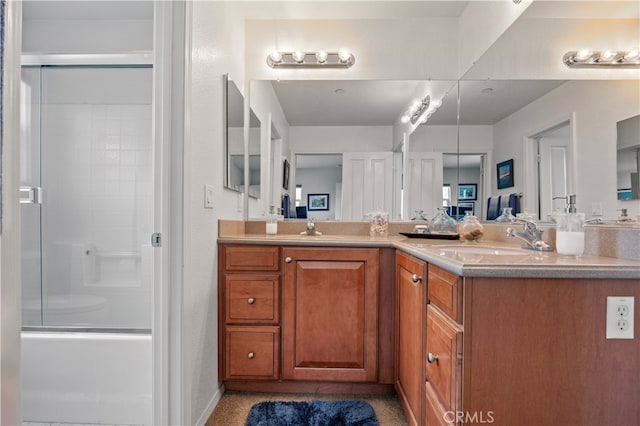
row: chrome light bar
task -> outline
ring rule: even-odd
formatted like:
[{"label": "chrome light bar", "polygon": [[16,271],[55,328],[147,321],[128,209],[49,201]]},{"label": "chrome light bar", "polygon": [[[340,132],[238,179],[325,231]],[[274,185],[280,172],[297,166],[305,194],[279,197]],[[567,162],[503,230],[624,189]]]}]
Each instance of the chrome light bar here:
[{"label": "chrome light bar", "polygon": [[563,61],[566,66],[570,68],[612,67],[640,68],[640,52],[637,48],[627,51],[616,51],[612,50],[600,51],[580,50],[567,52],[563,57]]},{"label": "chrome light bar", "polygon": [[326,52],[321,50],[317,52],[304,52],[300,51],[290,52],[274,52],[268,55],[266,60],[268,65],[272,68],[349,68],[355,64],[355,58],[353,54],[345,49],[338,52]]}]

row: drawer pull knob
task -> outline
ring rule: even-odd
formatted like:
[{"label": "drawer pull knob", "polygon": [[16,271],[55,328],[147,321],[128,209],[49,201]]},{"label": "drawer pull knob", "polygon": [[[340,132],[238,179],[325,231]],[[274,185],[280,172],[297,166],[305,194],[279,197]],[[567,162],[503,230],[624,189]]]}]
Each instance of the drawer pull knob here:
[{"label": "drawer pull knob", "polygon": [[254,358],[254,354],[255,353],[251,352],[249,353],[248,354],[248,359],[252,359]]},{"label": "drawer pull knob", "polygon": [[433,362],[438,360],[439,358],[438,356],[431,353],[428,353],[427,360],[428,363],[433,363]]},{"label": "drawer pull knob", "polygon": [[251,305],[254,304],[255,300],[254,298],[250,298],[246,301]]},{"label": "drawer pull knob", "polygon": [[411,278],[414,283],[416,283],[423,280],[422,279],[422,278],[416,274],[413,274]]},{"label": "drawer pull knob", "polygon": [[290,257],[286,257],[285,259],[285,263],[290,263],[292,262],[292,258]]}]

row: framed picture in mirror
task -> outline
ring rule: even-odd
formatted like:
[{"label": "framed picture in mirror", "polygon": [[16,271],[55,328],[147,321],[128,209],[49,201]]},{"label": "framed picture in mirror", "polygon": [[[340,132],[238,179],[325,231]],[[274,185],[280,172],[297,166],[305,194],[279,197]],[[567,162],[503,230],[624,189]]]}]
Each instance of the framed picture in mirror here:
[{"label": "framed picture in mirror", "polygon": [[477,184],[458,184],[458,200],[460,201],[477,200]]},{"label": "framed picture in mirror", "polygon": [[308,200],[307,207],[309,211],[323,211],[329,210],[329,194],[308,194]]},{"label": "framed picture in mirror", "polygon": [[282,185],[285,190],[288,190],[289,187],[289,183],[290,165],[287,159],[284,160],[283,169],[283,183]]},{"label": "framed picture in mirror", "polygon": [[513,158],[508,160],[504,161],[497,164],[497,188],[500,189],[506,188],[514,186],[513,169]]}]

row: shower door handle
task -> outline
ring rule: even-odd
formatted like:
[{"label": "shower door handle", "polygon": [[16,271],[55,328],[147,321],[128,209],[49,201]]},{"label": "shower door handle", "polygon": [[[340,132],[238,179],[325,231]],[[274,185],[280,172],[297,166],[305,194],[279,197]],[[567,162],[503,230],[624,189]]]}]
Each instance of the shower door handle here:
[{"label": "shower door handle", "polygon": [[42,187],[32,187],[20,186],[20,204],[35,204],[42,205]]}]

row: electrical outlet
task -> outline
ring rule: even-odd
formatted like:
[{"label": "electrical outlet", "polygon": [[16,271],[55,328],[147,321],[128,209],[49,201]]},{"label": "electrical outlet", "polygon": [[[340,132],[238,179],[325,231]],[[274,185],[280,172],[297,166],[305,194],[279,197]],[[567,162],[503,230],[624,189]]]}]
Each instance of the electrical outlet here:
[{"label": "electrical outlet", "polygon": [[634,309],[635,297],[607,296],[606,317],[606,339],[634,339]]}]

